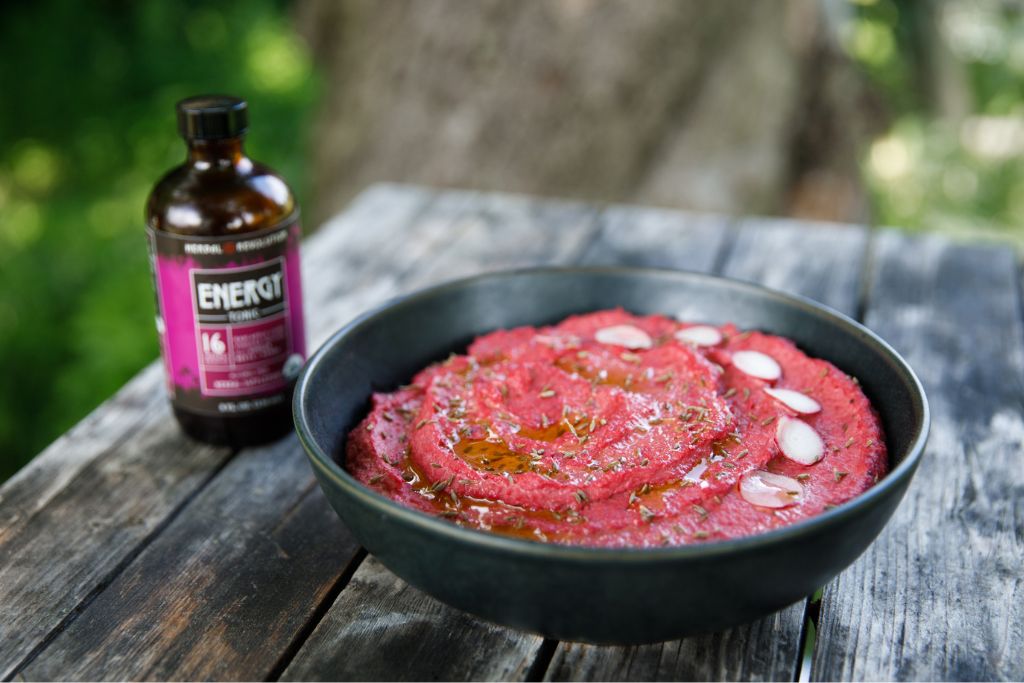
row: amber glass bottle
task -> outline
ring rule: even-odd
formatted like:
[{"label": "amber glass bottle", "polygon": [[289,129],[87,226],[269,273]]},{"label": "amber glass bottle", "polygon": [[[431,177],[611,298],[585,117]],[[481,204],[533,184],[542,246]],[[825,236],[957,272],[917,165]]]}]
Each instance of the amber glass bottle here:
[{"label": "amber glass bottle", "polygon": [[157,304],[157,327],[174,414],[187,434],[205,442],[239,447],[267,442],[288,432],[292,427],[290,400],[295,378],[305,358],[305,343],[298,254],[300,235],[297,203],[286,182],[270,169],[248,158],[242,146],[248,123],[246,102],[227,96],[204,96],[187,99],[177,105],[178,125],[189,149],[186,161],[163,177],[152,191],[147,204],[147,228]]}]

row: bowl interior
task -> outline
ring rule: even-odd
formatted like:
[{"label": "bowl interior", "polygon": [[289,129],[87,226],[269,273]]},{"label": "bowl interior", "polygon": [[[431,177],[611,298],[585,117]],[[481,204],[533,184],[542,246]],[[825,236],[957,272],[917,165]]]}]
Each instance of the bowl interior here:
[{"label": "bowl interior", "polygon": [[742,329],[755,329],[788,337],[809,355],[826,359],[857,379],[881,416],[894,475],[898,472],[909,454],[919,454],[927,427],[927,409],[922,388],[910,368],[886,343],[859,324],[816,303],[746,283],[694,273],[626,268],[580,268],[576,269],[535,269],[489,274],[441,285],[397,300],[359,318],[334,335],[308,363],[297,389],[296,416],[298,427],[310,446],[333,461],[326,464],[344,478],[337,463],[348,431],[366,414],[372,392],[390,391],[409,381],[417,371],[451,353],[464,350],[474,337],[500,328],[555,323],[572,314],[620,307],[637,314],[656,313],[715,324],[733,323]]}]

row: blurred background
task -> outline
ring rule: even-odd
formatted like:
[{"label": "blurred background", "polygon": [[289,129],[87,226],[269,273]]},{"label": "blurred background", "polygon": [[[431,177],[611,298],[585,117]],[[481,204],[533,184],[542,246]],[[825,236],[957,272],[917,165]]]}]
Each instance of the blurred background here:
[{"label": "blurred background", "polygon": [[947,232],[973,240],[999,238],[1024,244],[1024,5],[1006,0],[785,0],[708,2],[596,0],[294,0],[149,1],[7,0],[0,10],[0,482],[157,356],[142,210],[150,187],[185,155],[175,129],[174,102],[203,91],[236,94],[250,101],[249,152],[289,177],[304,208],[307,234],[371,182],[389,180],[726,212],[784,215]]}]

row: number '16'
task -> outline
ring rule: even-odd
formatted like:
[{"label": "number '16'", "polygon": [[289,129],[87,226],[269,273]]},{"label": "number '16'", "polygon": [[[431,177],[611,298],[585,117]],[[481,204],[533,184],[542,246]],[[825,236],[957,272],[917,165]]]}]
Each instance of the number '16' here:
[{"label": "number '16'", "polygon": [[205,352],[220,355],[224,354],[227,349],[225,341],[222,338],[220,332],[210,333],[204,332],[201,336],[203,348]]}]

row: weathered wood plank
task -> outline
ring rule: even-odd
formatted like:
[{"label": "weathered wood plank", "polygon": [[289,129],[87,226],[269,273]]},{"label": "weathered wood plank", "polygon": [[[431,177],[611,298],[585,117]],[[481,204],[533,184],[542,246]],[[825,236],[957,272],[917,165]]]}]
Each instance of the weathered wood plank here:
[{"label": "weathered wood plank", "polygon": [[1016,263],[1009,248],[953,245],[938,237],[913,237],[885,231],[876,237],[873,273],[865,322],[896,347],[916,369],[927,390],[934,418],[928,448],[912,486],[890,524],[864,556],[825,590],[812,673],[816,680],[1019,680],[1024,678],[1024,573],[1024,340]]},{"label": "weathered wood plank", "polygon": [[298,656],[282,676],[282,680],[518,680],[525,678],[544,640],[490,624],[442,604],[408,585],[371,557],[362,564],[325,618],[303,648],[303,655],[315,651],[317,656]]},{"label": "weathered wood plank", "polygon": [[153,413],[166,403],[165,395],[154,388],[160,388],[162,367],[155,363],[143,369],[114,395],[50,445],[27,465],[0,486],[0,543],[11,536],[37,512],[42,509],[87,465],[151,418]]},{"label": "weathered wood plank", "polygon": [[[760,621],[718,633],[660,644],[625,648],[611,648],[562,643],[557,648],[547,673],[547,680],[793,680],[800,662],[805,603],[801,601]],[[814,225],[779,220],[759,219],[742,222],[721,266],[723,275],[762,283],[780,290],[812,297],[849,313],[854,312],[867,245],[867,232],[863,228]],[[690,268],[709,270],[717,260],[711,252]],[[652,251],[659,248],[659,239],[651,240],[651,260],[663,258],[663,254]],[[630,256],[644,266],[641,255]],[[692,254],[692,250],[682,247],[679,253]]]},{"label": "weathered wood plank", "polygon": [[631,266],[703,271],[710,271],[719,259],[730,236],[730,219],[712,214],[689,214],[663,209],[617,205],[608,207],[601,213],[599,235],[588,247],[580,259],[581,264]]},{"label": "weathered wood plank", "polygon": [[[181,435],[173,421],[162,387],[161,368],[146,370],[96,416],[47,450],[45,465],[34,469],[4,492],[4,519],[0,545],[0,678],[10,676],[38,645],[130,561],[140,546],[159,532],[165,520],[189,500],[231,456],[230,450],[197,445]],[[31,491],[40,491],[47,503],[39,508],[31,499]],[[102,431],[111,431],[111,441],[102,449]],[[73,472],[69,475],[58,474],[62,460]],[[58,482],[49,485],[43,477],[54,471]],[[123,421],[110,413],[124,409]]]},{"label": "weathered wood plank", "polygon": [[[272,446],[242,452],[161,535],[36,658],[23,674],[31,678],[265,678],[285,662],[322,601],[337,586],[345,566],[355,557],[355,548],[322,501],[295,437],[290,437]],[[592,223],[592,212],[579,205],[550,204],[540,211],[528,201],[450,192],[414,213],[393,217],[400,228],[389,232],[377,211],[350,213],[306,253],[307,305],[317,313],[310,334],[316,344],[337,324],[386,297],[435,280],[505,264],[510,258],[531,262],[560,257],[561,250],[577,251]],[[530,213],[540,215],[515,234],[536,237],[532,250],[519,249],[510,257],[494,245],[510,222]],[[301,532],[287,523],[295,549],[276,554],[283,519],[301,524]],[[522,633],[507,638],[529,645]],[[216,520],[215,535],[210,539],[210,520]],[[180,628],[187,614],[187,634]]]},{"label": "weathered wood plank", "polygon": [[743,220],[738,237],[724,267],[723,275],[753,282],[778,290],[809,297],[851,316],[856,315],[867,252],[868,235],[866,229],[856,226],[765,218]]},{"label": "weathered wood plank", "polygon": [[712,681],[738,680],[791,679],[795,670],[803,611],[801,606],[794,606],[752,624],[708,635],[637,647],[597,647],[571,643],[560,643],[544,680],[603,681],[707,680]]},{"label": "weathered wood plank", "polygon": [[[47,449],[0,489],[0,678],[8,677],[99,590],[105,586],[162,528],[166,523],[230,459],[231,451],[196,444],[180,434],[170,412],[163,388],[160,364],[148,366],[120,392]],[[314,302],[322,282],[337,281],[356,266],[337,267],[339,252],[331,247],[333,241],[343,241],[342,254],[374,252],[373,239],[393,238],[430,198],[430,192],[384,185],[367,193],[356,202],[348,215],[309,241],[305,249],[306,289]],[[332,321],[323,315],[310,315],[312,339],[322,338]],[[383,252],[387,243],[378,241],[376,251]],[[366,230],[368,221],[373,221],[374,230]]]},{"label": "weathered wood plank", "polygon": [[531,266],[551,265],[573,261],[594,239],[597,211],[585,203],[545,200],[524,196],[450,191],[443,194],[433,208],[439,217],[426,219],[427,226],[439,220],[443,225],[453,220],[453,227],[442,231],[431,252],[419,259],[415,269],[410,269],[417,281],[407,283],[407,288],[420,286],[427,281],[439,281],[468,276],[491,270]]},{"label": "weathered wood plank", "polygon": [[264,678],[356,554],[357,546],[311,481],[308,466],[298,452],[294,436],[273,447],[242,451],[204,492],[21,674],[29,680],[75,679],[82,680],[143,679],[209,680],[214,679],[254,680]]}]

